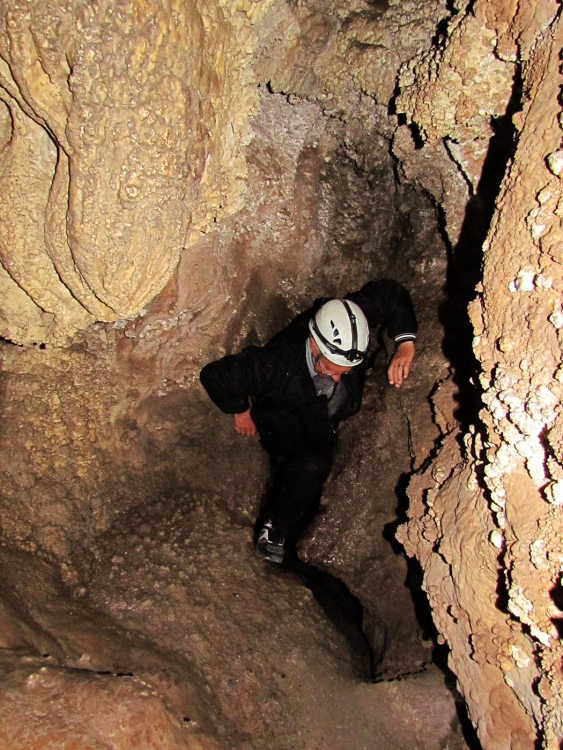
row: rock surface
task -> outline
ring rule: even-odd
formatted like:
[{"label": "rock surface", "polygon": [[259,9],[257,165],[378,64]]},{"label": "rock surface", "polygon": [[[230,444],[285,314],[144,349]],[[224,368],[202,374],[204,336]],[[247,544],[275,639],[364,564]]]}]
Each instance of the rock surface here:
[{"label": "rock surface", "polygon": [[213,3],[137,3],[102,1],[91,4],[47,2],[0,3],[0,76],[2,167],[0,183],[3,194],[0,251],[3,298],[1,336],[19,343],[64,343],[69,336],[95,320],[109,321],[135,315],[165,286],[176,269],[181,249],[200,228],[240,208],[246,171],[240,147],[249,136],[247,122],[257,102],[246,70],[255,41],[253,29],[269,2]]},{"label": "rock surface", "polygon": [[[65,329],[44,310],[50,334],[19,339],[9,327],[5,335],[15,341],[47,341],[46,348],[2,346],[3,431],[1,456],[3,537],[19,548],[57,562],[78,603],[88,597],[90,610],[161,653],[164,665],[178,660],[182,690],[194,680],[199,686],[185,709],[165,684],[142,666],[147,655],[116,668],[98,644],[88,646],[94,671],[132,672],[157,690],[151,709],[174,742],[177,722],[200,711],[198,742],[211,734],[221,746],[330,748],[399,747],[464,747],[451,695],[430,663],[432,645],[416,621],[404,558],[396,553],[384,527],[396,522],[395,480],[423,460],[438,435],[427,400],[437,367],[446,377],[448,365],[439,350],[440,326],[436,313],[447,262],[434,211],[426,196],[397,180],[388,141],[397,123],[355,83],[361,74],[339,62],[343,80],[337,103],[323,82],[306,95],[275,93],[268,81],[280,55],[266,18],[249,6],[228,23],[241,22],[236,49],[246,62],[241,66],[227,49],[229,41],[213,27],[208,32],[225,50],[225,75],[244,77],[253,38],[261,38],[249,108],[237,110],[240,118],[255,115],[230,136],[230,160],[224,174],[217,160],[226,119],[209,135],[196,134],[186,150],[209,156],[201,184],[185,179],[185,205],[193,214],[191,235],[185,224],[178,268],[161,293],[149,304],[148,284],[164,283],[166,271],[156,255],[161,247],[173,254],[176,240],[167,233],[154,244],[151,226],[153,192],[141,190],[127,207],[112,201],[113,192],[93,188],[90,218],[96,231],[81,235],[95,246],[111,279],[101,298],[112,312],[91,311],[84,323],[72,318]],[[371,669],[362,633],[342,635],[291,571],[269,573],[251,552],[252,528],[269,470],[258,446],[236,437],[228,420],[205,398],[197,382],[198,369],[210,359],[250,342],[263,343],[317,296],[340,293],[387,274],[415,288],[415,301],[428,326],[420,352],[426,365],[401,403],[389,393],[380,435],[367,419],[349,427],[343,459],[352,452],[356,430],[364,432],[360,455],[369,456],[379,447],[380,461],[354,478],[355,494],[347,499],[357,517],[352,535],[327,513],[312,532],[307,558],[342,577],[363,601],[365,625],[382,679],[418,672],[412,682],[369,684]],[[125,306],[132,290],[116,270],[129,261],[103,240],[96,201],[103,201],[110,223],[142,215],[143,244],[131,243],[127,256],[139,271],[135,294],[145,294],[143,315],[126,320],[132,309],[109,304],[112,287]],[[343,4],[336,19],[322,4],[315,11],[329,26],[342,56],[351,36],[376,32],[394,50],[391,18]],[[68,685],[70,713],[76,691],[94,696],[124,678],[92,680],[64,671],[75,667],[64,650],[49,667],[49,685]],[[110,144],[115,164],[96,141],[86,154],[71,154],[70,193],[73,189],[73,162],[87,156],[91,180],[109,180],[124,148],[133,160],[134,138]],[[108,23],[101,65],[114,66],[137,32],[127,33]],[[372,379],[369,416],[386,401],[383,351]],[[140,49],[155,53],[155,77],[166,57],[167,37],[150,37],[157,49],[140,38]],[[397,68],[419,42],[405,35],[385,76]],[[215,81],[217,101],[243,96],[237,83]],[[215,188],[220,177],[244,192],[245,205]],[[57,220],[74,253],[72,204],[68,216]],[[17,694],[29,674],[6,671],[6,685]],[[98,320],[62,349],[50,345],[94,319]],[[106,741],[86,715],[83,741]],[[236,150],[244,139],[244,184],[237,178]],[[361,522],[373,529],[374,538],[355,549]],[[124,679],[131,705],[140,699],[136,682]],[[173,151],[178,141],[167,141],[159,119],[151,128]],[[433,22],[427,18],[419,32],[429,43]],[[52,724],[60,712],[46,688]],[[6,325],[29,329],[7,310]],[[148,76],[147,108],[157,106]],[[367,485],[380,482],[377,507]],[[381,84],[381,102],[393,94],[388,82]],[[384,597],[373,585],[386,572]],[[335,551],[340,564],[326,564],[328,550]],[[189,139],[170,124],[171,139]],[[368,56],[359,55],[357,64],[370,71]],[[136,124],[140,106],[131,106],[131,126]],[[108,123],[122,113],[112,105]],[[257,22],[257,37],[243,36]],[[392,3],[392,15],[401,15],[400,3]],[[412,21],[425,17],[422,3]],[[88,21],[95,31],[102,15]],[[82,74],[78,58],[72,76]],[[15,18],[18,29],[30,19]],[[102,117],[106,99],[95,109]],[[64,624],[50,624],[60,634]]]},{"label": "rock surface", "polygon": [[[563,738],[560,631],[563,607],[560,551],[563,462],[561,418],[561,146],[559,88],[560,19],[556,2],[347,0],[136,3],[106,0],[88,4],[0,1],[0,310],[2,527],[4,653],[0,731],[22,746],[108,746],[121,720],[123,747],[367,748],[463,747],[451,697],[429,663],[430,630],[417,620],[420,576],[401,556],[392,538],[410,497],[409,520],[397,537],[420,564],[436,627],[450,649],[450,663],[484,748],[558,748]],[[337,295],[388,275],[410,287],[422,325],[412,377],[397,394],[385,385],[386,344],[380,340],[361,415],[342,426],[340,448],[319,515],[298,548],[302,558],[343,580],[363,605],[363,625],[379,680],[420,673],[399,682],[368,683],[364,640],[328,620],[294,570],[267,570],[251,554],[252,528],[269,471],[259,446],[234,436],[231,423],[205,399],[196,378],[203,363],[250,343],[263,343],[319,295]],[[470,311],[482,393],[477,386],[465,308],[480,280]],[[20,733],[34,704],[43,717],[28,735]],[[85,703],[102,706],[109,719],[101,724]]]},{"label": "rock surface", "polygon": [[454,705],[441,673],[434,667],[410,681],[372,684],[361,678],[361,660],[344,632],[330,623],[309,589],[298,583],[292,570],[268,567],[253,553],[251,528],[233,524],[231,517],[218,507],[216,498],[199,495],[161,502],[126,516],[97,542],[98,565],[87,590],[65,588],[54,567],[33,555],[5,547],[0,549],[3,577],[0,593],[1,657],[0,739],[13,750],[29,750],[35,747],[196,750],[301,746],[309,750],[412,748],[466,750]]},{"label": "rock surface", "polygon": [[[558,61],[562,31],[554,4],[547,2],[519,8],[515,17],[504,21],[505,3],[476,3],[472,15],[486,14],[495,20],[486,27],[494,34],[500,59],[517,60],[523,74],[523,108],[514,118],[518,134],[513,158],[506,175],[484,250],[483,281],[469,310],[475,333],[473,347],[480,364],[483,406],[477,423],[464,436],[465,447],[460,453],[458,436],[451,431],[431,468],[413,479],[409,488],[411,522],[398,533],[410,554],[416,554],[425,569],[425,583],[437,626],[451,647],[451,662],[484,748],[537,748],[559,748],[563,736],[561,712],[560,578],[561,560],[557,542],[561,533],[560,490],[563,462],[559,447],[561,338],[560,329],[561,268],[559,207],[561,194],[558,155],[561,144]],[[455,49],[455,33],[445,43]],[[447,93],[455,98],[461,93],[450,88]],[[519,39],[518,54],[514,57],[515,39]]]}]

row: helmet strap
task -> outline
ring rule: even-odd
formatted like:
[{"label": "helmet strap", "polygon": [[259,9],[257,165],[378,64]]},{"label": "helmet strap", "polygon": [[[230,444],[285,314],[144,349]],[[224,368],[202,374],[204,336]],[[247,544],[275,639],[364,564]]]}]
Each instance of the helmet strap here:
[{"label": "helmet strap", "polygon": [[342,303],[343,303],[349,317],[351,325],[352,335],[352,344],[350,348],[352,350],[357,350],[357,320],[350,306],[346,300],[342,299]]}]

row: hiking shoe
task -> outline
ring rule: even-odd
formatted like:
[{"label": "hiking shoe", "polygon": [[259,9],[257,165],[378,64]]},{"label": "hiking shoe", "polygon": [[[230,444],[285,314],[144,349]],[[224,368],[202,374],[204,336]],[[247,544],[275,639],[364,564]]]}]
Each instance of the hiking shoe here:
[{"label": "hiking shoe", "polygon": [[280,563],[283,561],[284,553],[285,536],[274,529],[271,522],[267,521],[264,525],[259,535],[257,543],[257,551],[259,555],[268,560],[275,563]]}]

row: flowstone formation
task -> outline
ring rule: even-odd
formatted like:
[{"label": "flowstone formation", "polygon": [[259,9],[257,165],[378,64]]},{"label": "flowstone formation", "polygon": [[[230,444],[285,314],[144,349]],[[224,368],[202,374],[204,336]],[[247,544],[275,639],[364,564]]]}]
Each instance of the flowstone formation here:
[{"label": "flowstone formation", "polygon": [[107,0],[92,3],[8,1],[0,3],[0,188],[2,192],[0,248],[1,336],[17,343],[64,343],[71,334],[95,321],[109,321],[136,315],[170,280],[190,232],[239,209],[246,168],[240,148],[249,135],[247,122],[256,105],[255,87],[247,86],[247,63],[256,40],[252,29],[269,2],[214,3],[138,3]]},{"label": "flowstone formation", "polygon": [[[455,49],[480,18],[483,46],[473,45],[461,64],[480,73],[491,65],[497,73],[503,60],[522,89],[521,110],[514,115],[515,144],[483,251],[483,279],[469,308],[474,331],[473,348],[480,365],[483,409],[462,437],[452,429],[432,465],[409,484],[410,521],[398,534],[409,554],[416,554],[425,571],[425,584],[438,628],[451,647],[450,659],[484,748],[559,748],[563,737],[561,662],[561,553],[563,465],[561,450],[561,312],[562,272],[560,212],[561,204],[560,52],[563,40],[559,8],[552,2],[519,5],[516,14],[507,15],[508,4],[476,2],[470,15],[455,19],[444,38],[442,51],[433,54],[431,82],[400,97],[431,149],[435,133],[458,140],[456,147],[468,176],[479,147],[479,126],[456,108],[429,110],[424,94],[441,80],[450,81],[445,94],[449,101],[464,102],[465,90]],[[490,111],[491,99],[484,95],[476,105]],[[483,44],[487,39],[495,51],[494,59]],[[490,91],[494,97],[502,88],[496,83]]]}]

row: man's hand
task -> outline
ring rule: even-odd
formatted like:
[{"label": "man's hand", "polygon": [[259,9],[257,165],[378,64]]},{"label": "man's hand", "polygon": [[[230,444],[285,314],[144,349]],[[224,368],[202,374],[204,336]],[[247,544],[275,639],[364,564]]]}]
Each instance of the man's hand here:
[{"label": "man's hand", "polygon": [[250,415],[250,408],[244,413],[234,414],[235,430],[238,434],[247,437],[251,437],[255,435],[257,431],[254,423]]},{"label": "man's hand", "polygon": [[408,377],[411,364],[413,360],[415,351],[415,346],[413,341],[406,341],[399,344],[392,359],[387,372],[390,385],[395,385],[398,389],[404,380]]}]

